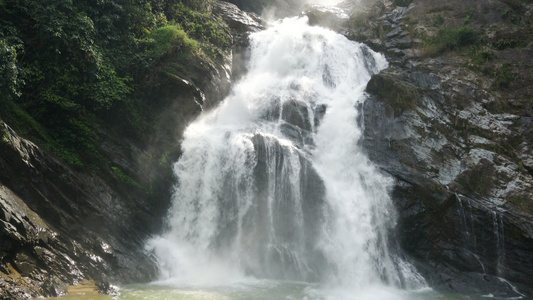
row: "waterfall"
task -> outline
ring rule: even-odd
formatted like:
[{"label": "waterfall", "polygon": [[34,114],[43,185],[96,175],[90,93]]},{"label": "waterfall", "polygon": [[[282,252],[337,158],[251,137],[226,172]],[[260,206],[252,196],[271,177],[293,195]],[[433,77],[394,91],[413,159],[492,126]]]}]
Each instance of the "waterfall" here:
[{"label": "waterfall", "polygon": [[306,18],[289,18],[274,24],[268,29],[251,35],[251,55],[247,73],[218,108],[201,116],[187,128],[182,143],[183,155],[174,166],[177,182],[167,220],[167,231],[149,242],[149,249],[155,253],[164,279],[171,279],[183,284],[222,284],[250,277],[311,282],[332,286],[363,288],[373,285],[403,287],[423,282],[414,269],[391,250],[389,232],[395,227],[395,213],[388,193],[393,181],[378,172],[364,154],[360,144],[361,132],[357,107],[365,100],[364,89],[371,76],[387,66],[385,58],[362,44],[351,41],[336,33],[322,28],[308,26]]},{"label": "waterfall", "polygon": [[505,265],[505,244],[504,217],[494,210],[492,213],[493,227],[493,233],[494,231],[496,246],[495,244],[496,252],[496,275],[501,276],[503,266]]}]

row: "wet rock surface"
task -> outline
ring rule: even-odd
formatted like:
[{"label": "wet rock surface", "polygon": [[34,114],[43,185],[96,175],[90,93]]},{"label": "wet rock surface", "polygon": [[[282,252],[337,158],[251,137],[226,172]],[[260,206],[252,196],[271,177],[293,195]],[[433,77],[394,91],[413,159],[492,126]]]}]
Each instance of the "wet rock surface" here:
[{"label": "wet rock surface", "polygon": [[[322,221],[326,218],[323,213],[324,199],[324,183],[304,152],[282,144],[276,139],[271,136],[258,133],[251,138],[256,153],[257,163],[254,168],[253,175],[256,192],[254,199],[258,204],[254,214],[264,215],[270,199],[274,199],[274,209],[283,208],[273,215],[275,231],[281,233],[277,238],[288,245],[297,241],[307,248],[302,254],[302,259],[307,262],[305,270],[300,269],[300,264],[294,262],[294,251],[290,246],[286,248],[268,247],[269,236],[265,236],[259,239],[265,243],[249,244],[250,252],[261,254],[266,260],[258,276],[270,278],[283,278],[293,280],[301,280],[302,276],[307,281],[314,282],[320,279],[320,270],[326,266],[326,261],[323,255],[315,246],[320,235]],[[270,227],[267,220],[257,218],[263,222],[254,223],[254,238],[267,234],[261,229]],[[296,174],[291,174],[291,163],[295,158],[298,162],[299,169],[296,175],[299,179],[301,186],[295,186],[290,183]],[[299,213],[291,204],[299,199],[294,192],[294,188],[302,192],[301,199],[304,199]],[[298,230],[284,231],[283,228],[295,228],[295,222],[304,221],[299,225],[306,229],[304,236]],[[302,134],[301,128],[291,124],[295,130]],[[302,213],[303,219],[299,220],[295,215]],[[282,266],[282,273],[276,266]]]},{"label": "wet rock surface", "polygon": [[[403,248],[414,260],[417,267],[431,286],[439,290],[509,297],[529,297],[533,295],[533,201],[533,175],[530,158],[533,147],[531,136],[532,92],[529,82],[533,79],[529,62],[533,61],[532,40],[521,36],[531,34],[531,24],[528,19],[532,12],[532,5],[526,2],[494,1],[347,1],[343,3],[344,9],[351,9],[350,20],[331,21],[331,15],[312,20],[345,34],[348,38],[362,42],[385,54],[391,67],[372,77],[367,87],[368,98],[362,108],[364,127],[364,145],[370,158],[383,170],[396,179],[393,197],[399,212],[398,234]],[[454,29],[462,27],[474,31],[482,42],[436,52],[430,42],[450,28]],[[512,44],[521,39],[521,46]]]},{"label": "wet rock surface", "polygon": [[119,191],[112,180],[106,182],[94,174],[83,174],[70,169],[30,142],[20,137],[4,123],[0,129],[3,137],[0,146],[2,153],[0,160],[0,214],[1,230],[0,271],[1,299],[23,299],[42,295],[55,296],[64,294],[67,286],[86,278],[96,281],[104,293],[108,289],[109,281],[130,282],[134,280],[148,280],[154,276],[156,271],[150,259],[142,251],[143,237],[149,233],[150,228],[146,223],[152,218],[149,211],[152,207],[147,197],[140,198],[133,192]]}]

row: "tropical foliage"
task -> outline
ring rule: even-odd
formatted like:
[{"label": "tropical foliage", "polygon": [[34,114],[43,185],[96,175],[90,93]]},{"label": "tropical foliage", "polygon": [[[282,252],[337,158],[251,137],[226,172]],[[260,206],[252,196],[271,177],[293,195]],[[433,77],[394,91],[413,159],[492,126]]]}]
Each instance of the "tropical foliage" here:
[{"label": "tropical foliage", "polygon": [[[150,125],[150,117],[145,113],[158,93],[143,93],[143,89],[155,90],[147,82],[146,78],[161,70],[161,64],[171,61],[178,64],[193,60],[211,60],[216,58],[220,48],[229,47],[228,29],[209,12],[214,0],[92,0],[85,1],[64,0],[0,0],[0,117],[20,132],[39,142],[75,166],[81,167],[97,162],[101,157],[98,150],[98,130],[101,126],[116,125],[118,115],[124,128],[136,128],[130,134],[135,134]],[[175,72],[185,72],[185,68],[174,68]]]}]

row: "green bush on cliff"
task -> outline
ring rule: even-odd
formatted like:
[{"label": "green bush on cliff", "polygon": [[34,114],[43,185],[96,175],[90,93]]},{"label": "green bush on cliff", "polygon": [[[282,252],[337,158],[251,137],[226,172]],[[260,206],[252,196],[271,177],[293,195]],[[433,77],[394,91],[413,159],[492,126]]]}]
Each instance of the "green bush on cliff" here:
[{"label": "green bush on cliff", "polygon": [[149,36],[148,44],[149,44],[147,55],[152,59],[156,60],[177,51],[184,53],[185,56],[198,50],[198,42],[189,38],[186,32],[176,25],[167,25],[153,31]]},{"label": "green bush on cliff", "polygon": [[21,94],[19,89],[21,84],[20,79],[20,70],[17,64],[17,56],[23,45],[18,44],[14,45],[10,43],[5,39],[0,39],[0,74],[2,74],[0,77],[0,94],[2,95],[0,101],[5,101]]},{"label": "green bush on cliff", "polygon": [[214,19],[208,12],[200,10],[194,10],[182,4],[181,4],[168,8],[168,21],[176,24],[187,33],[190,38],[200,42],[199,46],[204,52],[212,57],[216,56],[216,52],[215,48],[226,48],[230,46],[231,40],[228,29],[221,20]]},{"label": "green bush on cliff", "polygon": [[[164,63],[185,64],[192,57],[202,56],[215,58],[218,48],[228,47],[230,39],[227,28],[210,14],[210,8],[215,0],[149,0],[140,2],[131,0],[88,1],[38,0],[2,0],[0,6],[0,117],[21,134],[40,143],[74,166],[83,167],[98,165],[101,158],[98,136],[99,128],[109,126],[136,136],[142,135],[145,128],[150,125],[151,117],[147,113],[158,88],[156,81],[146,80],[147,76],[163,71],[162,60],[169,60]],[[191,66],[184,66],[174,69],[184,72]]]},{"label": "green bush on cliff", "polygon": [[447,52],[457,50],[466,46],[472,45],[478,42],[478,38],[477,34],[475,30],[465,25],[458,28],[441,28],[435,36],[431,37],[425,39],[425,54],[429,56],[433,56]]},{"label": "green bush on cliff", "polygon": [[512,82],[516,79],[517,75],[517,74],[513,73],[513,66],[509,63],[503,63],[500,67],[496,68],[493,75],[494,75],[494,83],[495,87],[500,89],[507,88],[511,85]]}]

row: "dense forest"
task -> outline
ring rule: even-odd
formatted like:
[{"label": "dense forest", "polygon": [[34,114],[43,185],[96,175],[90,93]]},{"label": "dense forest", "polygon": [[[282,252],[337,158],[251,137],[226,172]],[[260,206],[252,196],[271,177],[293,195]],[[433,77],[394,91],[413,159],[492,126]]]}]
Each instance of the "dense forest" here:
[{"label": "dense forest", "polygon": [[0,117],[18,132],[43,146],[73,166],[79,168],[95,168],[106,161],[97,148],[99,127],[106,126],[134,139],[152,125],[153,110],[163,105],[165,89],[175,77],[191,78],[191,65],[209,63],[230,45],[230,36],[226,25],[212,15],[211,10],[214,0],[170,0],[142,1],[120,0],[114,1],[100,0],[82,1],[72,0],[34,1],[2,0],[0,7]]}]

